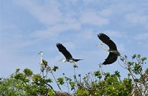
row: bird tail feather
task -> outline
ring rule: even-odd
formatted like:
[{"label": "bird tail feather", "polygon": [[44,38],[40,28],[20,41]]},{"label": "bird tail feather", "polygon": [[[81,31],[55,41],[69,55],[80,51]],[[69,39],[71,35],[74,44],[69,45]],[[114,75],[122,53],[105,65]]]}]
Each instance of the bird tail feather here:
[{"label": "bird tail feather", "polygon": [[83,59],[74,59],[75,62],[82,60]]}]

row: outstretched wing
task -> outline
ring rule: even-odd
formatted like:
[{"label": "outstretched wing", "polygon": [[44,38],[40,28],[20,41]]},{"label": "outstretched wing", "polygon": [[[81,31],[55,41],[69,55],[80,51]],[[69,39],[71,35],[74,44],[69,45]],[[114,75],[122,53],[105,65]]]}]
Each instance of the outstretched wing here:
[{"label": "outstretched wing", "polygon": [[98,38],[104,43],[108,45],[111,50],[117,50],[116,44],[105,34],[104,33],[100,33],[99,35],[98,33]]},{"label": "outstretched wing", "polygon": [[106,65],[114,63],[117,59],[119,57],[117,55],[113,53],[109,53],[108,57],[107,57],[103,63],[103,65]]},{"label": "outstretched wing", "polygon": [[57,43],[56,45],[59,51],[64,55],[66,59],[68,59],[72,58],[72,56],[68,50],[60,43]]}]

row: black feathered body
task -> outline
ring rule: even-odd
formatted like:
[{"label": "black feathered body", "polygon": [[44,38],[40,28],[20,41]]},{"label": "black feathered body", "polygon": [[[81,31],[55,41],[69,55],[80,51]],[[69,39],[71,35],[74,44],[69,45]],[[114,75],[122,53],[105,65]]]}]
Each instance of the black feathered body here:
[{"label": "black feathered body", "polygon": [[72,63],[73,61],[76,62],[80,60],[83,60],[81,59],[74,59],[70,53],[61,43],[57,43],[56,45],[58,49],[65,57],[67,61]]},{"label": "black feathered body", "polygon": [[117,59],[119,55],[120,57],[120,54],[117,49],[116,45],[106,34],[100,33],[99,35],[98,33],[98,38],[104,43],[107,45],[108,45],[109,49],[108,51],[110,52],[108,56],[103,63],[104,65],[111,64],[115,62]]}]

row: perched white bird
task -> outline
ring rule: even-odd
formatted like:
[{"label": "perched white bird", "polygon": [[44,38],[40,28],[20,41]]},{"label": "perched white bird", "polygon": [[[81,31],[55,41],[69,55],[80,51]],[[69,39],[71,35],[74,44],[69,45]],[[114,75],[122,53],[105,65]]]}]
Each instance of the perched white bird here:
[{"label": "perched white bird", "polygon": [[46,66],[45,65],[43,62],[43,52],[41,51],[37,54],[40,54],[41,58],[40,56],[40,71],[43,73],[45,69]]}]

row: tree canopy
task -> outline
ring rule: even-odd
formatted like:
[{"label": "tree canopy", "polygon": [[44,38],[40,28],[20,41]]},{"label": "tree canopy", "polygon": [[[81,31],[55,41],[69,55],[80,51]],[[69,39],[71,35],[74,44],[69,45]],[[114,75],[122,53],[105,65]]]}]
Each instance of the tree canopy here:
[{"label": "tree canopy", "polygon": [[[83,77],[82,78],[82,74],[74,74],[73,78],[67,77],[64,72],[62,77],[55,78],[54,73],[58,70],[58,66],[55,66],[52,68],[49,66],[47,61],[43,59],[43,63],[45,63],[47,67],[46,68],[45,72],[51,73],[54,78],[53,81],[51,78],[47,78],[47,73],[46,75],[42,74],[34,74],[32,70],[28,68],[24,69],[21,73],[20,69],[16,69],[16,71],[15,72],[11,74],[9,78],[0,78],[0,96],[73,96],[71,95],[78,96],[148,96],[148,68],[145,67],[146,63],[146,57],[142,57],[142,56],[138,54],[134,54],[131,59],[133,60],[129,61],[128,62],[128,58],[126,55],[121,61],[123,62],[124,66],[121,67],[125,68],[128,72],[127,77],[122,79],[121,78],[122,76],[118,70],[116,71],[112,74],[109,72],[105,72],[100,70],[92,71],[94,72],[89,72]],[[60,86],[64,86],[66,85],[69,91],[64,93],[60,87]],[[51,83],[56,83],[59,89],[60,90],[55,90],[53,86],[51,86]],[[74,66],[74,69],[78,67]],[[100,69],[102,68],[100,65]]]}]

